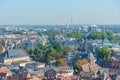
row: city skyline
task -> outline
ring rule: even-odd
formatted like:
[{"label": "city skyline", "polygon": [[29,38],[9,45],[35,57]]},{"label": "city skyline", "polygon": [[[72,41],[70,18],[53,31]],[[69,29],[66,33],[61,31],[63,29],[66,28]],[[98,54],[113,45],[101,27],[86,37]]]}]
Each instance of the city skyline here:
[{"label": "city skyline", "polygon": [[91,1],[85,0],[58,0],[60,1],[52,0],[35,0],[37,1],[29,0],[19,0],[21,1],[13,0],[0,0],[0,24],[71,24],[71,16],[72,18],[72,24],[120,24],[120,5],[120,1],[118,0],[89,0]]}]

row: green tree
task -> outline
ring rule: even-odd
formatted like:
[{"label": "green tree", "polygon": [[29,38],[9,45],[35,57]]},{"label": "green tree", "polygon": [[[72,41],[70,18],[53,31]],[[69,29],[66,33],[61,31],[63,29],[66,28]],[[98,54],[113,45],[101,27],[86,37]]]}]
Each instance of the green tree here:
[{"label": "green tree", "polygon": [[82,34],[79,32],[72,32],[66,35],[69,37],[71,37],[77,39],[81,39],[82,38]]},{"label": "green tree", "polygon": [[52,55],[56,55],[56,50],[52,47],[50,47],[49,53]]},{"label": "green tree", "polygon": [[109,37],[106,37],[110,40],[118,40],[118,37],[112,35],[112,32],[108,32],[107,35]]},{"label": "green tree", "polygon": [[108,60],[111,59],[112,52],[111,51],[108,47],[105,46],[105,47],[100,48],[98,51],[98,57],[97,55],[98,59]]},{"label": "green tree", "polygon": [[103,32],[91,32],[87,37],[87,39],[95,39],[93,40],[97,39],[101,39],[108,38],[110,40],[118,40],[118,37],[112,35],[112,32],[105,33]]},{"label": "green tree", "polygon": [[55,48],[57,52],[63,52],[64,51],[64,47],[59,43],[56,43],[54,47]]},{"label": "green tree", "polygon": [[46,53],[46,58],[48,62],[51,60],[56,59],[56,54],[57,56],[56,52],[57,53],[55,49],[53,47],[49,47],[51,48],[49,49],[47,55]]},{"label": "green tree", "polygon": [[100,32],[91,32],[87,37],[87,39],[102,39],[107,38],[107,37],[106,33]]},{"label": "green tree", "polygon": [[41,53],[37,55],[37,57],[38,61],[43,62],[44,60],[44,54]]}]

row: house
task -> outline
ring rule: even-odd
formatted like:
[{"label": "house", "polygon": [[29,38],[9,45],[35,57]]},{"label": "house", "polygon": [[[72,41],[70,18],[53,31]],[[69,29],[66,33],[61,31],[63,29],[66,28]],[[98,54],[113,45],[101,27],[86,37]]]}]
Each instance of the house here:
[{"label": "house", "polygon": [[[21,71],[23,70],[20,71],[18,66],[8,65],[5,67],[0,68],[0,80],[32,80],[32,77],[30,73],[25,71],[26,70]],[[7,68],[8,67],[10,68]],[[15,72],[15,70],[16,70],[16,71]],[[16,72],[17,72],[17,73],[16,74]]]},{"label": "house", "polygon": [[79,46],[79,43],[75,38],[63,36],[64,35],[58,35],[54,36],[54,38],[55,42],[60,43],[64,46],[64,47],[69,48],[72,50],[77,50]]},{"label": "house", "polygon": [[116,80],[120,80],[120,76],[117,76]]},{"label": "house", "polygon": [[56,71],[53,69],[51,69],[46,72],[45,73],[46,78],[47,76],[47,80],[55,80],[56,78]]},{"label": "house", "polygon": [[117,76],[115,73],[112,73],[112,74],[108,72],[104,72],[104,75],[103,80],[117,80],[117,77],[118,79],[119,80],[120,78],[118,77]]},{"label": "house", "polygon": [[7,66],[10,70],[12,73],[16,74],[20,73],[21,70],[19,66],[17,65],[10,65],[8,66]]},{"label": "house", "polygon": [[78,41],[77,40],[69,39],[67,40],[66,41],[62,43],[64,47],[69,48],[72,50],[77,50],[79,46],[80,46]]},{"label": "house", "polygon": [[0,39],[0,46],[4,46],[5,48],[6,44],[6,43],[4,39],[2,39],[4,38]]},{"label": "house", "polygon": [[12,75],[10,69],[6,67],[2,67],[1,69],[0,67],[0,80],[10,80],[12,79],[7,79],[9,78],[7,77]]},{"label": "house", "polygon": [[67,71],[61,70],[57,72],[56,76],[59,77],[68,77],[73,76],[73,72],[71,71]]},{"label": "house", "polygon": [[0,69],[0,73],[10,73],[10,69],[6,68],[7,67],[3,67],[1,68]]},{"label": "house", "polygon": [[90,80],[94,79],[94,73],[92,72],[80,72],[80,75],[79,80]]},{"label": "house", "polygon": [[55,69],[57,73],[56,74],[57,79],[64,80],[68,80],[73,79],[71,77],[73,76],[73,72],[74,72],[72,67],[66,66],[60,66],[62,67],[58,67],[58,69]]},{"label": "house", "polygon": [[44,46],[45,46],[45,45],[47,42],[48,36],[42,35],[43,36],[39,37],[38,44],[40,44]]},{"label": "house", "polygon": [[11,76],[12,80],[32,80],[32,77],[29,72],[21,72],[23,73],[15,74],[14,74]]},{"label": "house", "polygon": [[93,53],[88,53],[89,57],[88,55],[89,63],[88,64],[91,70],[91,71],[100,70],[102,68],[95,62],[97,61],[96,57],[94,57]]},{"label": "house", "polygon": [[34,69],[28,69],[28,72],[30,72],[30,74],[34,77],[44,78],[45,74],[43,73],[45,73],[45,69],[43,68],[35,68],[37,69],[32,70]]},{"label": "house", "polygon": [[88,58],[88,53],[82,52],[74,51],[72,52],[68,52],[64,59],[66,60],[68,65],[70,66],[74,66],[73,65],[76,60],[84,58]]},{"label": "house", "polygon": [[35,62],[30,62],[32,63],[27,63],[25,66],[29,68],[35,69],[36,68],[44,68],[45,67],[45,63]]},{"label": "house", "polygon": [[7,47],[4,47],[0,46],[0,54],[4,53],[6,51]]},{"label": "house", "polygon": [[29,50],[33,49],[31,50],[35,50],[35,49],[37,46],[37,41],[33,39],[29,39],[31,40],[28,40],[24,42],[23,42],[22,46],[27,49]]},{"label": "house", "polygon": [[116,54],[115,53],[115,58],[118,60],[120,60],[120,53]]},{"label": "house", "polygon": [[0,80],[7,80],[7,73],[0,73]]},{"label": "house", "polygon": [[89,56],[88,57],[89,63],[88,63],[84,65],[82,65],[82,70],[80,72],[80,80],[84,79],[82,80],[86,79],[84,80],[88,80],[91,79],[89,80],[94,79],[99,78],[99,77],[101,73],[100,72],[102,68],[97,64],[96,63],[96,59],[93,54],[94,53],[90,53],[88,54]]},{"label": "house", "polygon": [[102,43],[104,47],[105,46],[111,46],[113,44],[106,38],[105,38]]},{"label": "house", "polygon": [[40,80],[40,78],[35,76],[34,77],[32,76],[33,77],[32,80]]},{"label": "house", "polygon": [[6,52],[1,55],[0,56],[0,62],[6,64],[11,64],[11,63],[23,60],[24,61],[30,61],[30,58],[28,54],[22,49],[10,49],[12,50],[7,50]]},{"label": "house", "polygon": [[[55,78],[63,77],[70,76],[68,77],[73,76],[73,68],[69,66],[58,66],[60,67],[52,66],[47,66],[43,68],[39,68],[31,69],[29,67],[28,71],[32,74],[30,75],[35,76],[42,78],[44,78],[46,75],[46,78],[51,78],[53,76]],[[55,72],[56,76],[55,74],[54,76],[49,73],[53,73],[51,72]],[[52,79],[54,80],[53,77]]]},{"label": "house", "polygon": [[103,60],[99,62],[101,63],[99,65],[103,68],[105,72],[113,73],[117,73],[115,74],[120,75],[120,61],[107,60]]},{"label": "house", "polygon": [[0,54],[4,53],[6,49],[7,48],[6,43],[4,39],[0,39]]}]

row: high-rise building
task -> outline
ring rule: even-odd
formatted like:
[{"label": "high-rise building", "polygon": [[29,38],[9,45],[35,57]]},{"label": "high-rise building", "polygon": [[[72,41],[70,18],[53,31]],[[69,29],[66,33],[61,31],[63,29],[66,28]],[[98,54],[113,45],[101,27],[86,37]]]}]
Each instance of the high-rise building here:
[{"label": "high-rise building", "polygon": [[96,32],[97,30],[97,26],[95,25],[90,25],[92,26],[88,26],[88,32]]}]

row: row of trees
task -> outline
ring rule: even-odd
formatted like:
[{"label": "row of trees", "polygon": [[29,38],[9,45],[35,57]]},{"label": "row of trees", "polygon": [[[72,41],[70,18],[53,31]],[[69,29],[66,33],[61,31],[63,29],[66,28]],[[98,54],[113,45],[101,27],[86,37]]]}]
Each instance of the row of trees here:
[{"label": "row of trees", "polygon": [[[115,36],[113,36],[111,32],[103,33],[105,32],[91,32],[86,38],[88,39],[95,39],[93,40],[97,39],[101,39],[108,38],[110,40],[115,40],[119,39]],[[74,38],[80,40],[78,39],[85,38],[81,33],[79,32],[70,32],[72,33],[68,33],[67,36],[70,37]]]},{"label": "row of trees", "polygon": [[69,37],[71,37],[77,39],[81,39],[82,38],[82,34],[79,32],[72,32],[66,35]]},{"label": "row of trees", "polygon": [[103,39],[107,37],[108,36],[104,33],[100,32],[91,32],[87,37],[87,39]]},{"label": "row of trees", "polygon": [[101,39],[108,38],[110,40],[115,40],[119,39],[115,36],[113,36],[111,32],[106,33],[102,32],[91,32],[87,37],[87,39],[95,39],[93,40],[97,39]]}]

